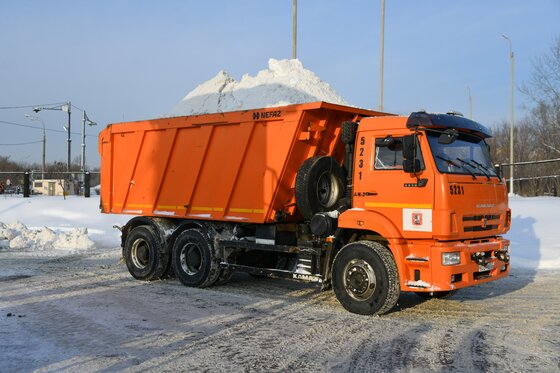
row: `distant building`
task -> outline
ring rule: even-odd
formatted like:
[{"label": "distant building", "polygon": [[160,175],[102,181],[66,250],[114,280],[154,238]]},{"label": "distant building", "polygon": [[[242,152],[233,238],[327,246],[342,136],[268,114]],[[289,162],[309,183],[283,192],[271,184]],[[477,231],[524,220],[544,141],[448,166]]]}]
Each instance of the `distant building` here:
[{"label": "distant building", "polygon": [[58,179],[35,179],[32,184],[32,194],[39,194],[51,196],[59,196],[74,194],[74,185],[71,181]]}]

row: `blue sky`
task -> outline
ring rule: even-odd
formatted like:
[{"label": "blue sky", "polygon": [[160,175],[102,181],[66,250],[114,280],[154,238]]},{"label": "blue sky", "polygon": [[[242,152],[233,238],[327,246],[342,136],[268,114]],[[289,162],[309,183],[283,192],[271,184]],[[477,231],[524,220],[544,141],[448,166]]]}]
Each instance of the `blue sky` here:
[{"label": "blue sky", "polygon": [[[144,0],[49,1],[1,0],[0,8],[0,107],[20,106],[71,100],[74,105],[87,110],[89,117],[101,125],[87,130],[87,159],[90,167],[98,164],[96,135],[107,123],[156,117],[167,112],[189,91],[223,69],[238,79],[245,73],[253,74],[266,67],[269,57],[291,58],[292,0],[209,0],[205,1],[183,0],[148,1]],[[453,109],[468,114],[468,85],[472,91],[474,119],[492,125],[509,118],[509,46],[500,34],[510,35],[514,48],[516,87],[529,79],[534,58],[548,51],[553,39],[560,36],[560,0],[428,1],[386,0],[385,43],[384,110],[405,115],[419,109],[442,112]],[[331,85],[351,104],[376,110],[379,98],[379,47],[381,0],[359,1],[299,0],[298,5],[298,57],[305,66]],[[1,145],[41,140],[41,130],[0,123]],[[40,144],[14,146],[0,145],[0,154],[29,162],[40,162]],[[66,161],[66,134],[49,130],[47,134],[47,161]],[[0,110],[0,120],[35,126],[41,125],[24,117],[29,110]],[[48,129],[61,130],[66,120],[65,112],[39,112]],[[80,112],[73,113],[72,157],[80,155]],[[516,90],[516,119],[524,115],[530,102]]]}]

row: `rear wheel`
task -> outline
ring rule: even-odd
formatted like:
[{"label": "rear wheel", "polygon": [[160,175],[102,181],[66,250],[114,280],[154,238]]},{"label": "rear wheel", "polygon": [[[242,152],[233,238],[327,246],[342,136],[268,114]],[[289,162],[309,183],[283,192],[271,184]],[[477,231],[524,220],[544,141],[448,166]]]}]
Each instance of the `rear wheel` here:
[{"label": "rear wheel", "polygon": [[205,287],[213,285],[217,280],[220,275],[220,271],[219,264],[214,255],[214,249],[210,239],[201,229],[188,229],[179,234],[175,242],[172,250],[173,268],[176,276],[184,285],[194,287]]},{"label": "rear wheel", "polygon": [[134,278],[141,280],[153,280],[161,278],[168,268],[169,260],[169,255],[167,245],[158,243],[160,239],[153,227],[146,225],[134,227],[128,235],[125,243],[124,254],[125,262],[129,271]]},{"label": "rear wheel", "polygon": [[400,290],[397,267],[389,250],[377,242],[359,241],[346,245],[336,256],[333,264],[332,277],[332,286],[337,298],[344,308],[351,312],[364,315],[384,314],[394,307],[400,294]]}]

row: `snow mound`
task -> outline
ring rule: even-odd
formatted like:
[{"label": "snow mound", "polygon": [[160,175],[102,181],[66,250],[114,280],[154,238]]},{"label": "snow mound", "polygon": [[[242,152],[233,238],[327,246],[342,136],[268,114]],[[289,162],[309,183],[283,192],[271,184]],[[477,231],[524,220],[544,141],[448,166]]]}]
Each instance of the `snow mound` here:
[{"label": "snow mound", "polygon": [[532,269],[560,269],[560,244],[558,240],[558,223],[557,212],[560,208],[560,197],[523,197],[515,196],[508,199],[512,212],[512,221],[511,230],[505,235],[511,242],[511,249],[512,267],[522,267]]},{"label": "snow mound", "polygon": [[39,251],[64,250],[68,251],[89,249],[95,246],[94,242],[88,237],[87,228],[75,228],[65,232],[58,232],[46,227],[39,229],[30,229],[21,222],[6,224],[0,222],[0,250],[4,250]]},{"label": "snow mound", "polygon": [[322,101],[344,105],[349,105],[328,83],[324,82],[313,72],[304,68],[301,62],[297,59],[287,60],[278,60],[270,58],[267,69],[259,71],[256,76],[244,75],[238,82],[225,71],[221,71],[211,79],[203,83],[187,94],[167,116],[174,116],[193,115],[280,106],[309,102]]}]

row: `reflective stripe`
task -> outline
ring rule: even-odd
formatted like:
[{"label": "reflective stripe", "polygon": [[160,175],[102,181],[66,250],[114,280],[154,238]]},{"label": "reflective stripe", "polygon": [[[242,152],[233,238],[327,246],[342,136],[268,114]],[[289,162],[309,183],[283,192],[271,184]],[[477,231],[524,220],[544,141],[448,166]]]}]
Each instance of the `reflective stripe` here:
[{"label": "reflective stripe", "polygon": [[428,209],[432,209],[432,205],[430,204],[418,204],[396,203],[382,203],[366,202],[365,205],[366,207],[391,208],[403,208]]},{"label": "reflective stripe", "polygon": [[246,213],[264,213],[264,210],[262,209],[255,209],[237,208],[231,208],[230,207],[229,212]]},{"label": "reflective stripe", "polygon": [[198,211],[212,211],[223,212],[224,210],[223,208],[219,207],[197,207],[193,206],[191,210]]}]

